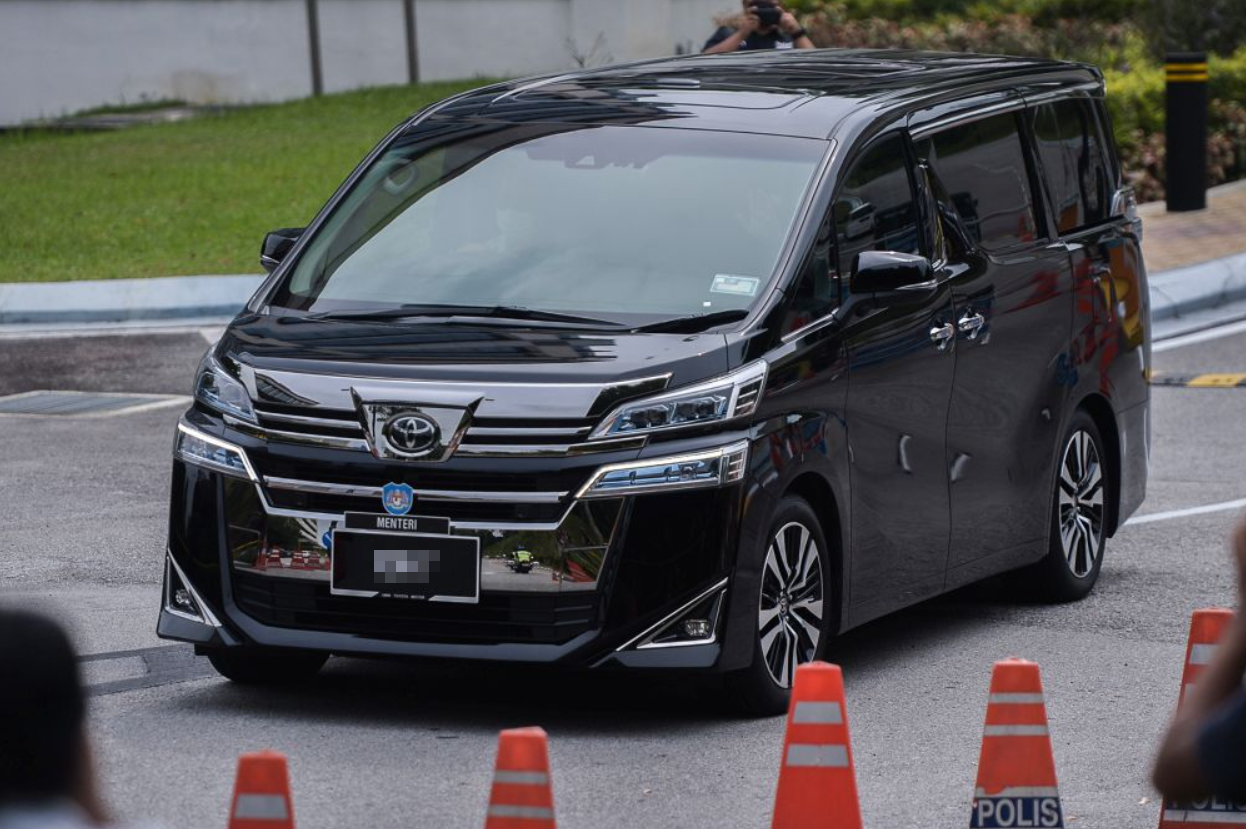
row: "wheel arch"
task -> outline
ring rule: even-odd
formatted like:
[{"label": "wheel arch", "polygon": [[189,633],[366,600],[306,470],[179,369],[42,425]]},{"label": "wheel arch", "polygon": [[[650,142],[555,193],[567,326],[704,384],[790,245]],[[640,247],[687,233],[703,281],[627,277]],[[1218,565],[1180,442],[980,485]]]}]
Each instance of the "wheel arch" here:
[{"label": "wheel arch", "polygon": [[837,619],[836,632],[842,631],[844,623],[843,614],[846,606],[847,562],[845,551],[847,542],[843,533],[844,524],[837,497],[829,481],[821,475],[812,471],[805,471],[792,480],[784,490],[784,495],[793,495],[801,498],[809,504],[819,519],[824,537],[828,545],[827,553],[832,570],[840,576],[832,581],[832,598]]},{"label": "wheel arch", "polygon": [[1112,537],[1117,530],[1120,510],[1122,460],[1119,430],[1114,411],[1109,401],[1102,394],[1090,393],[1079,402],[1077,409],[1086,412],[1094,422],[1099,431],[1109,462],[1109,479],[1111,494],[1108,505],[1107,536]]}]

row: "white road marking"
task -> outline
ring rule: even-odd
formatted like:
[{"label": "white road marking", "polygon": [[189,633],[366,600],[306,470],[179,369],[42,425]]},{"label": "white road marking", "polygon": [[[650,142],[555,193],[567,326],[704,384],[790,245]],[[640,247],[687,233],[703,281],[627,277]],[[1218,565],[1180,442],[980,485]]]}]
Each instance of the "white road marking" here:
[{"label": "white road marking", "polygon": [[1246,332],[1246,319],[1237,322],[1223,325],[1157,342],[1152,344],[1152,353],[1159,353],[1187,346],[1201,343]]},{"label": "white road marking", "polygon": [[1154,513],[1132,517],[1124,525],[1129,526],[1182,518],[1192,516],[1246,508],[1246,498],[1187,508]]},{"label": "white road marking", "polygon": [[[32,418],[97,419],[114,417],[176,406],[188,406],[192,398],[186,395],[137,393],[87,392],[72,390],[55,390],[56,394],[105,397],[112,398],[120,397],[137,399],[147,402],[139,402],[120,408],[102,411],[74,413],[38,412],[0,412],[0,418]],[[40,389],[0,397],[4,401],[20,399],[46,393],[51,390]]]},{"label": "white road marking", "polygon": [[0,324],[0,340],[59,339],[112,336],[138,336],[160,334],[190,334],[199,333],[206,337],[206,331],[221,330],[230,322],[230,318],[216,317],[202,317],[166,321],[156,320],[145,320],[118,322],[46,324]]}]

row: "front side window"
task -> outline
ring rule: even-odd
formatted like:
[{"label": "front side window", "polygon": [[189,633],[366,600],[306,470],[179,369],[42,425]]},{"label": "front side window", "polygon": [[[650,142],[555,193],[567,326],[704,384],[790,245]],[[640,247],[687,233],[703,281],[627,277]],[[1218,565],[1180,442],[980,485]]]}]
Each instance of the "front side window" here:
[{"label": "front side window", "polygon": [[1007,113],[963,124],[939,133],[926,140],[919,151],[946,189],[968,235],[986,251],[1000,250],[1035,240],[1038,234],[1027,165],[1014,114]]},{"label": "front side window", "polygon": [[441,122],[399,139],[375,161],[325,222],[274,296],[272,305],[306,311],[370,310],[401,305],[510,306],[588,315],[625,323],[748,308],[761,298],[827,147],[824,141],[758,135],[659,128],[552,124],[498,125]]},{"label": "front side window", "polygon": [[879,140],[849,167],[833,206],[840,274],[850,274],[856,255],[863,251],[884,250],[907,253],[919,253],[919,233],[916,209],[903,139],[898,133]]},{"label": "front side window", "polygon": [[789,291],[790,296],[781,326],[782,334],[787,335],[824,317],[833,311],[840,301],[840,282],[831,264],[832,236],[832,223],[827,216],[821,223],[814,245]]},{"label": "front side window", "polygon": [[1097,124],[1086,101],[1063,100],[1040,106],[1035,110],[1034,125],[1037,152],[1045,175],[1056,220],[1057,233],[1063,234],[1105,220],[1110,210],[1111,197],[1107,167]]}]

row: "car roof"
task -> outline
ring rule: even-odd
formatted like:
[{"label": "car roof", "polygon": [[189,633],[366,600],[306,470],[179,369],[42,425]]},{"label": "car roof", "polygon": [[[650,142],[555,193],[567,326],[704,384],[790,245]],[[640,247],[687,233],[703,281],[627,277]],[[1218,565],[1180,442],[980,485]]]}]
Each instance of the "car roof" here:
[{"label": "car roof", "polygon": [[567,122],[597,124],[624,123],[827,138],[847,119],[872,120],[981,93],[1032,86],[1048,91],[1059,86],[1100,85],[1103,78],[1095,67],[1047,59],[906,50],[819,49],[815,50],[774,50],[674,57],[502,83],[466,93],[439,106],[431,117],[474,118],[507,122]]}]

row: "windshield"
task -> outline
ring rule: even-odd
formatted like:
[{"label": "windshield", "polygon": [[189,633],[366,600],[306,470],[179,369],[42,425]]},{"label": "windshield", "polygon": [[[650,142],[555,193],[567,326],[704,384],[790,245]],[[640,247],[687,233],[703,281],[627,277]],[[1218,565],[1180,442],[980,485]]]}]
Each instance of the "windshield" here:
[{"label": "windshield", "polygon": [[435,305],[507,307],[575,313],[625,324],[748,308],[761,297],[827,144],[816,140],[661,128],[533,124],[484,127],[478,123],[457,140],[434,142],[418,133],[400,139],[378,158],[331,214],[274,296],[272,305],[317,313]]}]

